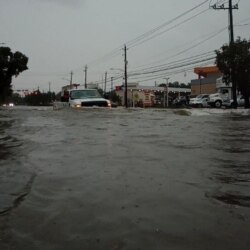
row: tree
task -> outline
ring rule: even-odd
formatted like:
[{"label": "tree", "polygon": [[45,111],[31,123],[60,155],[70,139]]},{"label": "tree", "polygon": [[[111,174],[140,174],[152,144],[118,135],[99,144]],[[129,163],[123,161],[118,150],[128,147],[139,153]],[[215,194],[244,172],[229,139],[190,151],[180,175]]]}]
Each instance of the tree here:
[{"label": "tree", "polygon": [[26,57],[23,53],[19,52],[12,53],[10,48],[8,47],[0,47],[0,103],[4,101],[7,97],[11,96],[12,92],[12,87],[11,85],[13,76],[17,77],[23,71],[28,69],[27,65],[28,61],[28,57]]},{"label": "tree", "polygon": [[245,107],[248,108],[250,107],[249,103],[250,89],[250,40],[248,41],[245,39],[241,40],[241,38],[237,38],[235,42],[229,45],[227,44],[223,45],[220,50],[216,50],[216,63],[219,69],[223,74],[223,81],[227,84],[232,83],[232,78],[236,85],[237,89],[239,90],[244,97],[245,101]]},{"label": "tree", "polygon": [[109,99],[113,102],[119,105],[121,105],[121,99],[119,95],[118,96],[115,90],[113,90],[109,92],[108,95],[108,99]]},{"label": "tree", "polygon": [[[162,83],[157,86],[161,87],[166,87],[166,83]],[[171,83],[170,82],[170,84],[171,84]]]},{"label": "tree", "polygon": [[24,100],[25,104],[33,106],[45,106],[52,105],[52,101],[56,100],[55,99],[55,93],[53,92],[41,93],[38,88],[38,90],[34,91],[30,94],[25,96]]}]

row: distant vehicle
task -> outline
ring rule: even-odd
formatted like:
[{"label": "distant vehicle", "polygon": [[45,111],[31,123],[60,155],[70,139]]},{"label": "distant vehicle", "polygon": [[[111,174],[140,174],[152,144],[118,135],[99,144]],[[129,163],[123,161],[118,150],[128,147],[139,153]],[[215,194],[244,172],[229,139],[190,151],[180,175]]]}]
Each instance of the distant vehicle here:
[{"label": "distant vehicle", "polygon": [[186,96],[180,96],[180,97],[173,100],[172,103],[174,106],[182,106],[187,104],[187,101]]},{"label": "distant vehicle", "polygon": [[228,95],[220,93],[217,93],[209,95],[208,100],[208,104],[212,107],[219,108],[221,107],[223,102],[227,101],[229,99]]},{"label": "distant vehicle", "polygon": [[208,102],[208,99],[209,95],[207,94],[201,94],[195,97],[196,98],[191,98],[189,102],[189,105],[193,107],[207,107],[209,106],[207,102]]},{"label": "distant vehicle", "polygon": [[8,104],[4,104],[1,106],[6,107],[11,107],[15,106],[14,103],[10,103]]}]

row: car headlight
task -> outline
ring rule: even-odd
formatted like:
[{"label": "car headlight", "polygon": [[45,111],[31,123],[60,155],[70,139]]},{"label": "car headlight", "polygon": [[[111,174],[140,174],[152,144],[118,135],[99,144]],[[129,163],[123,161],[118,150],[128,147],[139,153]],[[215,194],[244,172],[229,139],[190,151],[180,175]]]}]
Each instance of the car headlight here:
[{"label": "car headlight", "polygon": [[112,106],[110,101],[107,101],[108,108],[109,107],[111,107]]},{"label": "car headlight", "polygon": [[75,108],[80,108],[81,106],[81,104],[75,104]]}]

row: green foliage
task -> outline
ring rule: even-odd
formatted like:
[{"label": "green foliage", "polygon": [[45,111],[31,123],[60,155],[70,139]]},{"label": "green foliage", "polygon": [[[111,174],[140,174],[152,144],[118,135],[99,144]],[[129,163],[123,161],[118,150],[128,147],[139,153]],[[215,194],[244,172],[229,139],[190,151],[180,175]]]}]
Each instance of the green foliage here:
[{"label": "green foliage", "polygon": [[8,102],[11,102],[15,104],[16,105],[25,105],[25,103],[24,98],[23,98],[18,94],[17,93],[13,93],[11,97],[7,98],[11,101]]},{"label": "green foliage", "polygon": [[[216,51],[216,63],[218,67],[223,74],[223,81],[227,84],[231,83],[233,77],[239,91],[243,94],[245,98],[245,102],[246,106],[249,106],[250,86],[250,40],[249,40],[238,38],[234,43],[230,45],[226,44],[221,47],[221,49]],[[234,73],[232,76],[232,68]]]},{"label": "green foliage", "polygon": [[162,83],[157,86],[161,87],[166,87],[166,83]]},{"label": "green foliage", "polygon": [[[189,83],[190,84],[180,83],[177,81],[173,82],[169,82],[168,85],[169,87],[182,88],[191,88],[191,84]],[[163,84],[159,84],[159,87],[166,87],[166,83],[161,83]]]},{"label": "green foliage", "polygon": [[97,90],[101,96],[104,96],[104,91],[102,89],[98,88]]},{"label": "green foliage", "polygon": [[121,99],[119,95],[118,96],[115,90],[104,93],[101,89],[101,93],[100,91],[98,92],[103,94],[102,95],[104,98],[109,100],[114,103],[118,105],[121,105]]},{"label": "green foliage", "polygon": [[121,105],[121,99],[119,95],[118,96],[114,90],[110,92],[109,93],[109,98],[107,99],[109,99],[113,102],[119,105]]},{"label": "green foliage", "polygon": [[3,102],[6,98],[11,96],[12,92],[11,86],[12,78],[13,76],[17,77],[23,71],[28,69],[27,65],[28,61],[28,57],[26,57],[23,53],[19,52],[12,53],[10,48],[8,47],[0,47],[0,102]]},{"label": "green foliage", "polygon": [[25,96],[24,101],[24,102],[26,105],[35,106],[47,106],[52,104],[52,101],[54,101],[56,97],[55,93],[53,92],[42,93],[38,90],[36,91],[35,91],[29,95]]}]

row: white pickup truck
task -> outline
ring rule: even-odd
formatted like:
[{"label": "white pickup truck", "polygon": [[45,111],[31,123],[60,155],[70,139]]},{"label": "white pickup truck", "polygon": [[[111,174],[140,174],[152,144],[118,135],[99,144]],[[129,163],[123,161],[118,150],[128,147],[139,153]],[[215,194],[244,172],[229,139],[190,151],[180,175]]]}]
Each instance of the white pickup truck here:
[{"label": "white pickup truck", "polygon": [[111,102],[108,100],[103,98],[96,89],[72,89],[68,91],[68,100],[66,100],[62,102],[54,102],[54,106],[53,104],[54,109],[58,109],[66,107],[76,108],[93,107],[104,107],[111,108]]}]

